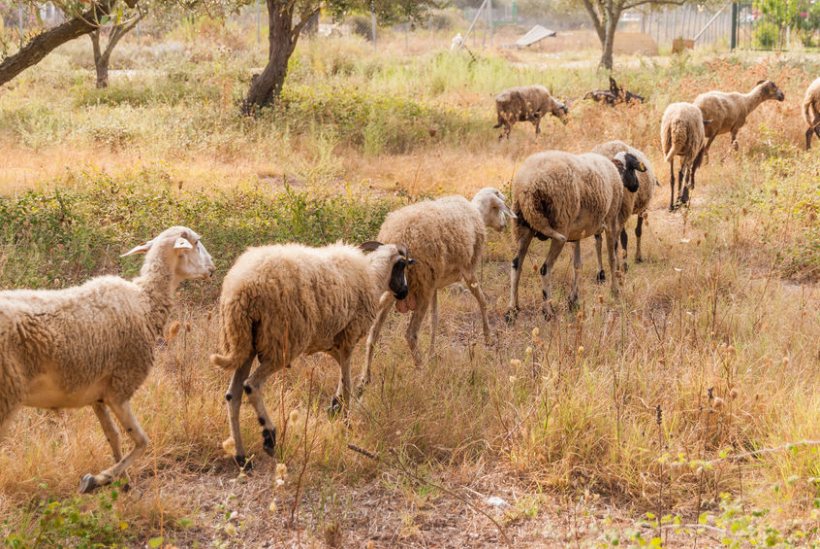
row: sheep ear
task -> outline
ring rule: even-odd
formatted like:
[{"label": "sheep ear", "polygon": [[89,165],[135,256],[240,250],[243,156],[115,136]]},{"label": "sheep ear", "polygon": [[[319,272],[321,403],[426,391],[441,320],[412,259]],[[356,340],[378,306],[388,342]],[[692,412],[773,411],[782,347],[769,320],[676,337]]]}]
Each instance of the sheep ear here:
[{"label": "sheep ear", "polygon": [[755,84],[758,85],[759,85],[766,82],[766,80],[760,80]]},{"label": "sheep ear", "polygon": [[133,255],[139,254],[143,254],[148,252],[152,246],[155,240],[150,240],[142,244],[137,246],[133,248],[127,252],[121,255],[120,257],[127,257]]},{"label": "sheep ear", "polygon": [[610,161],[615,165],[619,172],[619,173],[623,173],[625,168],[623,162],[618,158],[614,158]]},{"label": "sheep ear", "polygon": [[380,242],[376,241],[368,241],[359,245],[359,249],[365,252],[370,252],[374,251],[384,245]]},{"label": "sheep ear", "polygon": [[178,237],[175,242],[174,249],[191,249],[194,247],[187,238],[182,237]]},{"label": "sheep ear", "polygon": [[704,128],[712,123],[712,120],[703,120],[703,122]]}]

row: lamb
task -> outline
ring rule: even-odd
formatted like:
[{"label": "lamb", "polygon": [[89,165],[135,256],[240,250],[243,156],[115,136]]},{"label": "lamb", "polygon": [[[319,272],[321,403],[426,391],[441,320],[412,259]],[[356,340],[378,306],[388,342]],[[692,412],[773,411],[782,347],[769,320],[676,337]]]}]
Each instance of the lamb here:
[{"label": "lamb", "polygon": [[[146,451],[148,440],[130,406],[130,399],[146,378],[154,362],[154,349],[168,319],[177,287],[183,280],[208,278],[216,269],[198,234],[189,228],[177,226],[167,229],[154,239],[135,247],[123,255],[146,254],[140,275],[131,281],[115,276],[103,276],[92,279],[80,286],[59,290],[13,290],[0,292],[0,430],[19,406],[46,408],[65,408],[92,407],[111,447],[116,464],[96,475],[86,474],[80,482],[80,492],[85,493],[112,482]],[[120,445],[120,434],[110,416],[111,410],[134,443],[134,449],[123,458]]]},{"label": "lamb", "polygon": [[513,179],[513,210],[517,218],[515,230],[518,242],[518,252],[512,262],[510,304],[506,319],[512,323],[518,312],[518,287],[524,259],[533,236],[541,240],[552,239],[550,249],[540,271],[542,284],[542,311],[547,320],[554,316],[550,295],[549,277],[554,263],[567,241],[575,243],[573,267],[575,275],[569,301],[573,307],[578,301],[578,284],[581,266],[580,239],[606,232],[607,249],[612,279],[612,292],[616,297],[619,293],[615,240],[621,229],[618,223],[618,216],[625,186],[629,192],[637,192],[639,184],[635,171],[645,171],[639,160],[630,153],[619,153],[613,161],[595,152],[578,155],[559,151],[548,151],[535,154],[526,159]]},{"label": "lamb", "polygon": [[804,118],[809,127],[805,133],[806,141],[806,150],[810,150],[812,133],[815,133],[820,139],[820,78],[816,78],[807,89],[802,108]]},{"label": "lamb", "polygon": [[660,132],[662,148],[665,159],[670,165],[670,182],[671,190],[669,210],[672,211],[676,208],[675,191],[674,156],[682,156],[678,180],[678,201],[685,205],[688,201],[690,188],[695,189],[695,174],[701,163],[705,150],[704,144],[706,127],[711,127],[712,123],[703,119],[702,112],[698,107],[689,103],[680,102],[671,104],[665,109],[662,119]]},{"label": "lamb", "polygon": [[744,125],[750,113],[765,101],[770,100],[784,101],[785,96],[775,83],[769,80],[762,80],[748,93],[712,91],[697,96],[694,103],[702,112],[702,119],[711,121],[704,134],[707,140],[703,153],[707,155],[712,143],[716,136],[731,132],[732,145],[734,149],[738,150],[737,133]]},{"label": "lamb", "polygon": [[391,298],[383,300],[368,336],[365,369],[359,384],[359,392],[369,383],[373,352],[383,324],[394,303],[398,312],[414,311],[405,336],[416,366],[421,365],[421,354],[418,349],[418,332],[429,308],[432,315],[430,349],[434,349],[438,319],[437,310],[437,291],[462,279],[477,302],[481,314],[484,338],[489,341],[490,333],[485,297],[476,277],[486,239],[485,226],[501,231],[505,229],[507,217],[515,217],[506,204],[504,194],[493,188],[482,188],[470,202],[462,196],[450,196],[409,205],[388,215],[380,230],[377,239],[382,242],[405,244],[411,251],[417,264],[407,273],[409,293],[405,300],[397,302]]},{"label": "lamb", "polygon": [[508,88],[496,96],[497,124],[493,127],[497,129],[503,127],[499,140],[506,136],[508,140],[513,125],[519,121],[531,121],[535,127],[536,136],[540,134],[540,119],[548,114],[556,116],[566,125],[568,109],[564,103],[552,97],[546,87],[538,85]]},{"label": "lamb", "polygon": [[[322,248],[313,248],[297,244],[289,244],[250,248],[240,256],[225,277],[219,303],[221,315],[220,354],[211,355],[210,362],[234,373],[226,396],[231,433],[235,447],[235,460],[240,467],[246,467],[245,451],[240,436],[239,417],[243,389],[255,410],[262,429],[263,449],[270,455],[274,454],[276,430],[266,410],[260,388],[270,374],[289,366],[299,355],[326,352],[338,362],[341,372],[338,388],[331,404],[331,411],[347,410],[350,399],[350,362],[353,349],[372,324],[380,303],[389,291],[395,299],[402,300],[408,295],[405,267],[414,263],[403,245],[367,242],[359,248],[339,242]],[[260,364],[251,374],[251,368],[256,357]]]},{"label": "lamb", "polygon": [[[653,195],[655,186],[659,185],[649,160],[642,152],[618,140],[601,144],[595,147],[592,152],[598,153],[613,161],[619,153],[629,153],[636,157],[647,170],[638,174],[639,187],[636,193],[625,193],[619,216],[619,223],[624,226],[631,214],[637,215],[637,224],[635,229],[636,243],[635,262],[642,263],[641,244],[642,227],[645,214]],[[597,277],[599,282],[605,282],[605,274],[603,269],[601,249],[602,245],[602,239],[600,235],[596,235],[596,252],[599,270]],[[620,239],[623,250],[623,266],[626,271],[627,247],[628,238],[625,228],[620,232]]]}]

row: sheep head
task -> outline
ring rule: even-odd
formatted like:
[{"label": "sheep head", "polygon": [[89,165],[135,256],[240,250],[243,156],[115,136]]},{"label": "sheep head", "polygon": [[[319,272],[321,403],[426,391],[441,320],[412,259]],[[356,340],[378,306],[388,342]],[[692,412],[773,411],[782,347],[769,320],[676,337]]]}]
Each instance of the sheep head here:
[{"label": "sheep head", "polygon": [[762,93],[765,99],[774,99],[781,102],[784,101],[785,97],[783,91],[779,89],[777,85],[773,81],[767,80],[762,80],[757,82],[756,86],[762,88]]},{"label": "sheep head", "polygon": [[507,219],[516,219],[516,215],[512,212],[505,202],[506,198],[503,193],[496,189],[491,187],[487,187],[480,190],[473,198],[472,203],[479,212],[486,226],[502,232],[506,227]]},{"label": "sheep head", "polygon": [[156,261],[164,262],[179,281],[193,279],[205,279],[210,277],[215,270],[213,260],[201,241],[201,236],[190,228],[180,226],[176,226],[165,230],[155,238],[137,246],[125,253],[120,257],[126,257],[139,254],[147,254],[142,269],[142,274],[146,274],[148,267]]},{"label": "sheep head", "polygon": [[639,182],[635,171],[646,172],[647,168],[634,154],[621,152],[616,154],[612,161],[617,168],[621,176],[624,186],[631,192],[636,192],[639,187]]}]

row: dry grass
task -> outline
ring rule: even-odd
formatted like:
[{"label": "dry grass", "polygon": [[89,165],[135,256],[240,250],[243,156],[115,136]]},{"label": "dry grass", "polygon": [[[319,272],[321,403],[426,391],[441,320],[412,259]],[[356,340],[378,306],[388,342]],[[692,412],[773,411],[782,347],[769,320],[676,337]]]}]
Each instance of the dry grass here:
[{"label": "dry grass", "polygon": [[[434,358],[417,372],[401,337],[406,318],[392,318],[377,352],[374,382],[353,410],[350,428],[323,414],[338,379],[335,364],[324,356],[305,357],[265,388],[281,434],[277,458],[289,468],[284,485],[276,487],[273,461],[264,454],[255,420],[246,406],[242,423],[257,467],[250,477],[240,477],[220,446],[227,433],[222,395],[229,380],[207,362],[218,329],[212,303],[183,303],[174,314],[184,327],[159,353],[157,367],[133,404],[152,443],[148,457],[131,470],[131,490],[115,504],[135,545],[159,534],[179,545],[321,544],[340,535],[349,544],[475,546],[498,544],[499,532],[474,508],[488,509],[518,545],[605,543],[607,530],[631,524],[645,512],[676,514],[697,523],[697,510],[717,513],[723,491],[741,499],[748,509],[768,507],[772,524],[811,529],[820,467],[817,446],[772,453],[736,464],[719,457],[811,438],[820,434],[820,303],[817,254],[800,246],[817,226],[819,159],[800,150],[799,99],[809,71],[789,59],[745,65],[734,60],[703,59],[675,70],[649,66],[629,73],[630,87],[651,97],[646,105],[615,110],[581,102],[573,106],[570,125],[546,122],[541,142],[533,141],[531,126],[520,124],[509,143],[495,141],[490,90],[504,81],[549,74],[483,69],[466,84],[436,84],[437,71],[410,57],[377,57],[358,46],[363,63],[427,66],[420,79],[390,83],[439,107],[459,109],[484,131],[429,140],[406,152],[367,154],[327,127],[285,132],[272,121],[235,121],[230,100],[221,91],[189,116],[203,120],[190,140],[176,126],[196,105],[150,102],[140,106],[76,106],[76,97],[91,85],[89,74],[66,98],[49,98],[51,75],[37,73],[0,96],[4,120],[14,120],[27,108],[22,101],[51,106],[27,131],[0,130],[0,156],[15,159],[0,168],[0,186],[6,194],[52,185],[68,167],[102,169],[114,175],[159,167],[182,185],[209,188],[292,178],[312,188],[351,186],[410,196],[472,191],[487,184],[505,188],[519,163],[531,152],[551,148],[582,152],[607,139],[624,139],[647,152],[664,184],[668,176],[657,146],[657,126],[664,104],[713,88],[745,89],[761,77],[772,77],[786,92],[787,102],[761,106],[740,135],[741,153],[730,153],[725,138],[720,138],[700,179],[691,210],[668,214],[668,186],[657,188],[644,236],[644,264],[631,264],[620,301],[596,284],[591,242],[585,245],[581,308],[546,324],[538,314],[537,266],[547,250],[542,243],[532,246],[522,283],[522,314],[514,328],[503,323],[513,245],[509,234],[493,236],[480,277],[490,301],[497,345],[484,347],[472,297],[457,285],[440,295],[441,330]],[[4,531],[31,531],[32,503],[49,496],[69,497],[83,473],[99,470],[111,457],[91,410],[54,413],[26,408],[17,415],[0,450],[0,516],[8,519]],[[579,97],[599,76],[557,68],[549,77],[561,96]],[[567,257],[560,259],[555,273],[556,301],[562,305],[572,270]],[[297,74],[321,55],[311,46],[302,50]],[[499,494],[513,505],[504,511],[486,507],[485,498]],[[382,456],[378,463],[348,449],[350,442]],[[691,543],[693,534],[667,533],[667,544]],[[307,464],[303,498],[297,499],[298,473]],[[361,83],[355,69],[351,75],[326,78]]]}]

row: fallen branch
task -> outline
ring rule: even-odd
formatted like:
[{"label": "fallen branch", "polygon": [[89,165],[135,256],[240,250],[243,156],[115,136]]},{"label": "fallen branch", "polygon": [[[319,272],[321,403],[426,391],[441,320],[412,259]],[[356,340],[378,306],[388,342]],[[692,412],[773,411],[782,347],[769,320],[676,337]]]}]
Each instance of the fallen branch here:
[{"label": "fallen branch", "polygon": [[717,458],[705,463],[716,464],[725,461],[737,461],[753,457],[758,457],[762,455],[774,453],[799,447],[809,447],[820,446],[820,440],[805,440],[786,444],[785,445],[769,448],[765,448],[743,453],[733,455],[722,458]]}]

